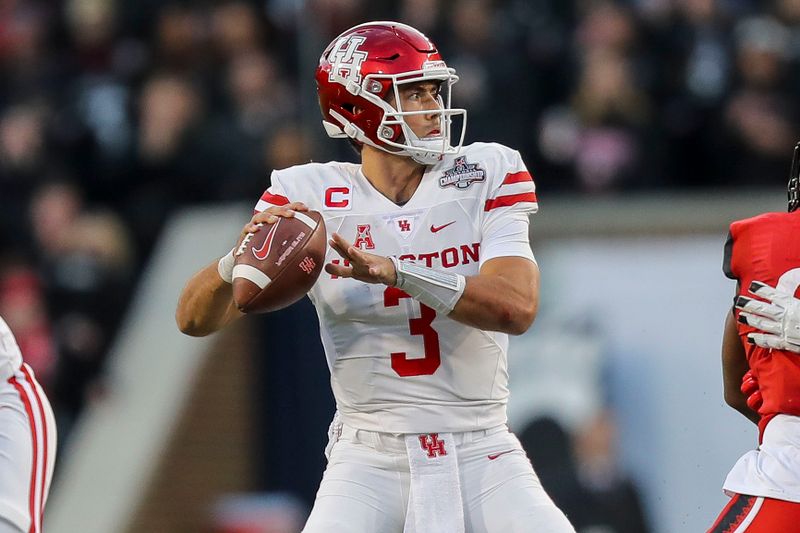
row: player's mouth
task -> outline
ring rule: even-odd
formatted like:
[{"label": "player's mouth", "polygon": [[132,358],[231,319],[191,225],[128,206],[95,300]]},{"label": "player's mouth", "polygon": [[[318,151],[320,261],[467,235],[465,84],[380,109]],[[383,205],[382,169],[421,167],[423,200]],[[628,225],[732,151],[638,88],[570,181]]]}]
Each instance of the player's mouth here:
[{"label": "player's mouth", "polygon": [[441,136],[441,131],[438,129],[433,129],[425,136],[426,138],[439,137]]}]

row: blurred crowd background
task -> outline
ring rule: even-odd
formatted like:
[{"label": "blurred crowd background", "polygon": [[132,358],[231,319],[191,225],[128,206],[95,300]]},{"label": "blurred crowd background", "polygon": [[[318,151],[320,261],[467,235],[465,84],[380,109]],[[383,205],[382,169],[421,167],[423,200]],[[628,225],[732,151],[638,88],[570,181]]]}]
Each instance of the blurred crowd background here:
[{"label": "blurred crowd background", "polygon": [[550,192],[589,196],[785,183],[791,147],[799,136],[800,52],[800,0],[287,0],[0,0],[0,312],[15,329],[24,353],[52,397],[63,439],[85,403],[103,395],[102,363],[141,272],[168,216],[185,206],[224,201],[254,201],[268,185],[270,170],[312,160],[354,159],[348,145],[323,139],[312,76],[321,50],[341,30],[371,19],[398,19],[419,28],[433,39],[462,79],[454,88],[454,104],[469,109],[467,141],[498,141],[519,149],[533,172],[544,203]]}]

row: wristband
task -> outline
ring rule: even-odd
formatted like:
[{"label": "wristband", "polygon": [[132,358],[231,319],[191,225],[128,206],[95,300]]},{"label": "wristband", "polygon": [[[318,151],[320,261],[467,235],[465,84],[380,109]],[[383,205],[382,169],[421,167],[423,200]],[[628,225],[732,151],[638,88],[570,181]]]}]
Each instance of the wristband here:
[{"label": "wristband", "polygon": [[447,315],[453,310],[465,290],[466,279],[463,275],[425,267],[416,264],[410,261],[398,260],[395,256],[390,257],[395,267],[397,280],[395,286],[404,291],[413,298],[433,309],[438,313]]},{"label": "wristband", "polygon": [[221,258],[218,263],[218,268],[217,268],[220,278],[227,283],[231,285],[232,281],[233,271],[235,260],[233,248],[230,252]]}]

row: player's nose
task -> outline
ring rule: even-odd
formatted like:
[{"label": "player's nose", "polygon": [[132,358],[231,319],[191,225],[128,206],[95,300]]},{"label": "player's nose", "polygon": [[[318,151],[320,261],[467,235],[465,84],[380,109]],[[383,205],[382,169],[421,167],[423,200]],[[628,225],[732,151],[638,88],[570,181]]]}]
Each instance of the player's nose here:
[{"label": "player's nose", "polygon": [[426,110],[429,112],[424,115],[426,119],[435,123],[434,125],[437,125],[440,119],[440,111],[441,109],[439,103],[434,99],[431,98],[426,101]]}]

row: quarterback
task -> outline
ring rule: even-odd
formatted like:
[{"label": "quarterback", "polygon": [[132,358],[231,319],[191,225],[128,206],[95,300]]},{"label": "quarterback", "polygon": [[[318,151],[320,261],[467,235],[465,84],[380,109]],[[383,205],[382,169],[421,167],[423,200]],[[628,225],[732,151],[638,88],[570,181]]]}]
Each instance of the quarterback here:
[{"label": "quarterback", "polygon": [[12,333],[4,320],[0,317],[0,533],[40,533],[42,529],[42,519],[54,468],[56,449],[56,426],[51,406],[28,365],[23,362],[22,354]]},{"label": "quarterback", "polygon": [[758,425],[760,446],[740,458],[725,479],[724,490],[732,497],[708,533],[755,533],[800,531],[800,355],[794,352],[800,351],[800,307],[795,297],[800,287],[800,193],[800,143],[795,148],[789,184],[788,213],[768,213],[732,223],[725,253],[724,270],[727,276],[738,281],[735,306],[727,318],[722,349],[723,377],[726,402]]},{"label": "quarterback", "polygon": [[[538,209],[534,183],[518,152],[498,144],[478,143],[462,147],[467,111],[450,107],[450,88],[458,79],[431,41],[412,27],[393,22],[373,22],[350,28],[324,50],[315,75],[324,127],[330,137],[347,139],[361,154],[361,163],[313,163],[275,171],[242,235],[300,211],[321,211],[330,237],[325,270],[309,294],[318,314],[337,410],[329,434],[328,464],[304,533],[351,533],[573,532],[572,526],[544,491],[517,438],[506,428],[508,334],[522,334],[533,323],[538,307],[539,272],[528,239],[529,216]],[[231,300],[232,253],[192,276],[180,297],[176,316],[182,332],[204,336],[240,316]]]}]

